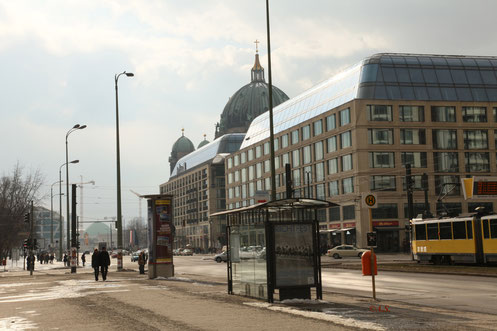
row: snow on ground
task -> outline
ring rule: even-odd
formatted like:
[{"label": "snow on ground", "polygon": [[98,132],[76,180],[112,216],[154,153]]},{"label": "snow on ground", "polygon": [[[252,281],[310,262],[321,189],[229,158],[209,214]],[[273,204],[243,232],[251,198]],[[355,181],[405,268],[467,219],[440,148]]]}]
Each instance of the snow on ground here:
[{"label": "snow on ground", "polygon": [[3,330],[19,330],[36,329],[38,328],[35,323],[34,323],[23,317],[15,316],[11,317],[5,318],[0,318],[0,329]]}]

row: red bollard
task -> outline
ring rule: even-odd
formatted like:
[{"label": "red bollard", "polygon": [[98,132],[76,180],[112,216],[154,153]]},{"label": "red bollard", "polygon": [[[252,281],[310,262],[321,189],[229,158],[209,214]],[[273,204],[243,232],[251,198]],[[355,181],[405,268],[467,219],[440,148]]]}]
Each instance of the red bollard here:
[{"label": "red bollard", "polygon": [[[371,276],[371,251],[367,251],[363,253],[361,257],[362,269],[363,276]],[[373,255],[374,265],[374,275],[377,275],[377,267],[376,254]]]}]

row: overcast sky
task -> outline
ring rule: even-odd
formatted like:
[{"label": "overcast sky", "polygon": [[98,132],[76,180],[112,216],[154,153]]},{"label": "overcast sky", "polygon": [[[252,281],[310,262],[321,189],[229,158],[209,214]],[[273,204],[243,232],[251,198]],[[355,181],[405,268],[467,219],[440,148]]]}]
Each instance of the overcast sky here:
[{"label": "overcast sky", "polygon": [[[159,184],[166,182],[169,176],[168,158],[173,144],[184,130],[196,147],[206,133],[208,141],[213,141],[214,127],[229,97],[250,81],[250,69],[254,63],[255,39],[260,40],[261,64],[267,69],[267,44],[264,0],[217,1],[213,0],[149,0],[145,1],[107,0],[64,0],[56,1],[0,0],[0,120],[1,144],[0,173],[7,175],[18,161],[27,172],[39,169],[46,178],[41,193],[48,195],[43,204],[50,209],[50,186],[59,179],[59,168],[65,161],[65,134],[75,124],[87,124],[87,128],[69,135],[69,159],[80,159],[80,164],[70,165],[70,183],[95,181],[95,185],[84,185],[84,218],[88,220],[116,216],[115,100],[114,74],[126,71],[136,74],[133,78],[122,76],[119,80],[119,101],[123,216],[128,220],[139,215],[139,200],[130,190],[143,194],[159,193]],[[497,8],[497,1],[487,0],[372,1],[288,0],[270,0],[273,82],[291,98],[373,53],[393,52],[475,55],[495,55],[497,47],[494,19]],[[53,203],[58,211],[58,196]],[[143,216],[147,210],[143,202]]]}]

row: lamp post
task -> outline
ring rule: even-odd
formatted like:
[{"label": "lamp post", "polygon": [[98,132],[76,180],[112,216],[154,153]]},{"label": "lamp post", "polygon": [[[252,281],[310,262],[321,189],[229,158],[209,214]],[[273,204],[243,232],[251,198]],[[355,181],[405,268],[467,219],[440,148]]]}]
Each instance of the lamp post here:
[{"label": "lamp post", "polygon": [[[121,250],[123,248],[122,235],[122,218],[121,195],[121,190],[120,167],[120,152],[119,129],[119,122],[118,99],[118,80],[120,76],[124,74],[128,77],[132,77],[135,75],[132,73],[128,73],[126,71],[115,75],[115,82],[116,104],[116,150],[117,184],[117,221],[116,225],[117,229],[117,240],[118,250]],[[118,264],[118,270],[123,268],[119,268],[119,262]]]},{"label": "lamp post", "polygon": [[[63,241],[63,232],[62,211],[62,195],[64,195],[64,193],[62,193],[61,187],[61,183],[63,182],[61,179],[61,168],[67,165],[67,163],[63,163],[59,168],[59,208],[60,212],[59,217],[59,257],[58,261],[62,261]],[[73,164],[79,163],[79,160],[74,160],[68,163]]]},{"label": "lamp post", "polygon": [[51,231],[50,241],[50,245],[51,251],[53,248],[53,222],[54,224],[53,215],[53,186],[56,184],[61,182],[61,180],[54,182],[51,186],[51,223],[51,228],[50,226]]},{"label": "lamp post", "polygon": [[276,191],[275,168],[275,163],[274,140],[273,112],[272,87],[272,74],[271,63],[270,40],[269,0],[266,0],[266,19],[267,27],[268,67],[268,85],[269,117],[270,139],[270,144],[271,182],[271,201],[276,201]]},{"label": "lamp post", "polygon": [[[71,246],[70,243],[70,220],[69,213],[70,215],[69,202],[69,182],[68,165],[66,168],[66,204],[67,212],[66,210],[67,218],[67,249],[69,250]],[[68,164],[68,137],[72,132],[86,128],[86,125],[82,125],[76,124],[66,133],[65,143],[66,147],[66,164]]]}]

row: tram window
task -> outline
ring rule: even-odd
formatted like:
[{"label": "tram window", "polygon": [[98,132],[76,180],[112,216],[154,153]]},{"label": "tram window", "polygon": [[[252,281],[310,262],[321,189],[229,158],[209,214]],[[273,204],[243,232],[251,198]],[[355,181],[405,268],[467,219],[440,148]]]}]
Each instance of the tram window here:
[{"label": "tram window", "polygon": [[466,239],[466,227],[465,222],[461,221],[459,222],[453,222],[452,227],[453,225],[453,233],[454,239]]},{"label": "tram window", "polygon": [[426,240],[426,229],[425,224],[417,224],[415,227],[415,236],[416,240]]},{"label": "tram window", "polygon": [[467,234],[468,239],[472,239],[473,237],[472,221],[466,221]]},{"label": "tram window", "polygon": [[494,219],[490,220],[490,228],[491,238],[497,238],[497,219]]},{"label": "tram window", "polygon": [[430,223],[432,224],[427,224],[427,226],[428,240],[439,239],[438,236],[438,223]]},{"label": "tram window", "polygon": [[440,239],[452,239],[451,226],[451,222],[443,222],[439,224],[440,226]]},{"label": "tram window", "polygon": [[483,220],[482,225],[483,223],[483,234],[485,239],[488,239],[490,237],[489,234],[489,226],[488,219],[484,219],[486,220]]}]

